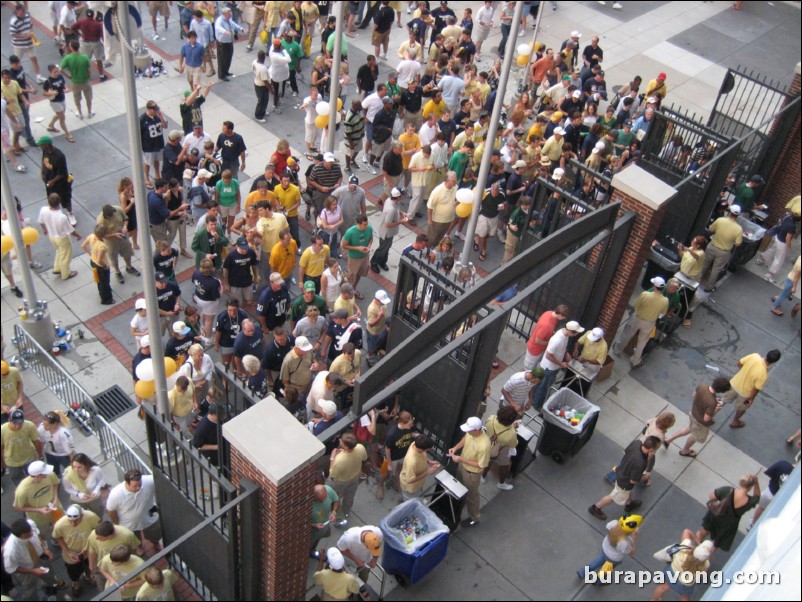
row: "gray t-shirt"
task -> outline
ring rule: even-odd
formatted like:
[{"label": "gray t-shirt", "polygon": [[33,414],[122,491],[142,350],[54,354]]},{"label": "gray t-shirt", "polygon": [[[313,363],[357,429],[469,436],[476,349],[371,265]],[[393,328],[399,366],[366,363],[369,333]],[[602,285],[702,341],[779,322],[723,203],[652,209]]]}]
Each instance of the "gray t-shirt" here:
[{"label": "gray t-shirt", "polygon": [[293,332],[293,337],[304,336],[313,344],[319,341],[321,335],[326,329],[327,323],[324,317],[318,316],[317,321],[312,323],[307,316],[298,321]]},{"label": "gray t-shirt", "polygon": [[343,217],[343,223],[339,228],[342,234],[356,223],[356,217],[362,214],[362,208],[365,206],[366,198],[364,190],[358,186],[353,192],[349,190],[349,185],[345,184],[337,188],[331,193],[338,201]]},{"label": "gray t-shirt", "polygon": [[389,222],[393,223],[399,221],[399,209],[398,204],[388,199],[384,206],[382,213],[381,222],[379,229],[379,237],[384,239],[396,236],[400,230],[398,225],[389,229],[386,225]]}]

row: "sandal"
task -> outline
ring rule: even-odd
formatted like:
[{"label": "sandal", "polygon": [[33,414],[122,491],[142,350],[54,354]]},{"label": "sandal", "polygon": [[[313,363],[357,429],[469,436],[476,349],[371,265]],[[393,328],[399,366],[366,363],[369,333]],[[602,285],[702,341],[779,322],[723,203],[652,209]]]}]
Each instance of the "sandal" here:
[{"label": "sandal", "polygon": [[67,135],[66,137],[67,141],[71,143],[75,143],[76,142],[75,138],[71,135]]},{"label": "sandal", "polygon": [[70,272],[67,279],[71,279],[77,276],[78,272],[76,271],[70,271]]},{"label": "sandal", "polygon": [[781,317],[785,315],[783,311],[779,309],[775,308],[770,309],[771,313],[777,316]]},{"label": "sandal", "polygon": [[484,253],[480,253],[479,258],[480,261],[485,261],[486,259],[486,254]]},{"label": "sandal", "polygon": [[60,130],[54,127],[46,127],[47,131],[52,132],[60,132]]},{"label": "sandal", "polygon": [[678,454],[684,457],[689,457],[694,458],[697,456],[697,452],[690,450],[688,451],[680,450]]}]

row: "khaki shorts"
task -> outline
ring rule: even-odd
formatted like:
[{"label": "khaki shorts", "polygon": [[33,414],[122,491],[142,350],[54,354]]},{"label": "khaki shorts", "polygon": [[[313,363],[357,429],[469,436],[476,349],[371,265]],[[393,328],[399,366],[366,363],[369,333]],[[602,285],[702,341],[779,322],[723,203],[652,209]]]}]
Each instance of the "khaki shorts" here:
[{"label": "khaki shorts", "polygon": [[252,287],[248,286],[249,287],[230,287],[229,299],[238,299],[240,302],[242,304],[251,302],[253,298],[253,292]]},{"label": "khaki shorts", "polygon": [[612,499],[616,504],[621,505],[625,505],[628,501],[630,497],[631,490],[625,490],[620,488],[616,482],[612,491],[610,495]]},{"label": "khaki shorts", "polygon": [[723,394],[721,398],[724,404],[734,403],[736,410],[740,411],[745,410],[750,406],[745,403],[749,399],[742,395],[733,388]]},{"label": "khaki shorts", "polygon": [[148,8],[150,16],[155,16],[160,15],[166,17],[170,17],[170,7],[168,2],[164,1],[157,1],[148,3]]},{"label": "khaki shorts", "polygon": [[2,256],[2,264],[1,262],[2,269],[2,273],[8,277],[11,275],[13,276],[12,265],[10,254],[11,253],[7,253]]},{"label": "khaki shorts", "polygon": [[701,423],[696,420],[693,416],[689,414],[690,421],[689,424],[690,433],[694,440],[699,443],[704,443],[709,435],[709,427],[705,426]]},{"label": "khaki shorts", "polygon": [[493,218],[489,218],[480,214],[478,218],[475,234],[481,238],[492,237],[496,235],[498,228],[498,217]]},{"label": "khaki shorts", "polygon": [[393,188],[397,187],[400,181],[402,176],[392,176],[386,175],[384,178],[384,183],[383,194],[390,198],[391,192]]},{"label": "khaki shorts", "polygon": [[512,447],[502,446],[499,449],[499,453],[497,457],[491,457],[491,462],[494,462],[497,466],[502,467],[511,466],[511,458],[510,454]]},{"label": "khaki shorts", "polygon": [[86,101],[91,101],[93,96],[91,84],[87,83],[78,84],[74,83],[72,85],[72,91],[74,100],[77,105],[83,96],[88,100]]},{"label": "khaki shorts", "polygon": [[378,162],[386,152],[390,152],[390,150],[393,140],[391,135],[388,139],[381,143],[373,142],[373,146],[370,154],[374,155],[377,159]]},{"label": "khaki shorts", "polygon": [[34,45],[29,47],[13,47],[14,52],[13,53],[21,59],[25,58],[26,56],[31,59],[35,59],[37,55],[36,54],[36,50]]},{"label": "khaki shorts", "polygon": [[225,206],[219,205],[219,213],[220,217],[225,218],[232,217],[236,217],[238,212],[236,203],[229,206]]},{"label": "khaki shorts", "polygon": [[377,46],[389,44],[390,30],[386,31],[388,32],[380,33],[375,30],[372,34],[372,42],[373,46]]},{"label": "khaki shorts", "polygon": [[155,166],[156,163],[160,163],[162,158],[162,151],[156,152],[142,152],[142,158],[144,163],[150,166]]},{"label": "khaki shorts", "polygon": [[97,60],[95,61],[103,60],[103,45],[101,41],[93,42],[88,42],[84,41],[81,45],[81,51],[85,54],[92,60]]},{"label": "khaki shorts", "polygon": [[363,277],[367,275],[369,264],[369,258],[367,255],[362,258],[353,258],[349,257],[347,261],[347,267],[348,271],[351,276],[359,276]]}]

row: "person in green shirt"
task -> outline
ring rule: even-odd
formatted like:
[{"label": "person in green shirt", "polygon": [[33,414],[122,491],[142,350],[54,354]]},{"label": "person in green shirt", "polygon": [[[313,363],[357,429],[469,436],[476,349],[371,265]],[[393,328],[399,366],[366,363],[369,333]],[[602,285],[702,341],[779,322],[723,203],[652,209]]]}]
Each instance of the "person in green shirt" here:
[{"label": "person in green shirt", "polygon": [[224,230],[228,233],[232,226],[236,215],[241,211],[241,201],[240,184],[238,180],[234,178],[231,170],[227,169],[221,173],[221,178],[215,185],[215,199],[218,203],[219,207],[219,213]]},{"label": "person in green shirt", "polygon": [[303,293],[294,299],[290,307],[290,313],[293,329],[299,320],[301,320],[306,314],[307,307],[314,306],[319,310],[321,316],[326,317],[328,314],[328,306],[324,298],[315,292],[315,283],[311,281],[304,282]]},{"label": "person in green shirt", "polygon": [[628,120],[624,123],[623,128],[619,129],[617,139],[614,144],[616,156],[620,156],[626,148],[627,149],[635,138],[635,134],[632,131],[632,122]]},{"label": "person in green shirt", "polygon": [[454,152],[448,164],[448,170],[456,172],[457,178],[458,186],[462,184],[465,170],[473,154],[475,146],[472,141],[467,141],[458,151]]},{"label": "person in green shirt", "polygon": [[765,209],[765,205],[755,205],[755,189],[759,186],[764,183],[763,177],[757,174],[751,176],[750,181],[739,184],[735,191],[735,198],[731,205],[738,205],[743,213],[749,214],[754,208]]},{"label": "person in green shirt", "polygon": [[532,201],[531,197],[520,197],[519,206],[514,209],[507,223],[507,236],[505,242],[505,251],[502,264],[509,262],[518,252],[518,242],[522,233],[526,227]]},{"label": "person in green shirt", "polygon": [[78,119],[83,119],[82,107],[81,106],[82,97],[86,97],[87,115],[90,118],[96,114],[92,111],[93,92],[90,84],[90,77],[91,63],[89,57],[79,51],[80,45],[78,40],[72,40],[69,45],[69,53],[62,59],[61,66],[62,71],[67,78],[71,80],[71,86]]},{"label": "person in green shirt", "polygon": [[[292,29],[288,29],[284,34],[282,41],[283,48],[286,49],[291,60],[288,65],[290,73],[289,79],[283,82],[281,95],[283,96],[288,81],[292,90],[292,97],[298,97],[298,88],[296,78],[296,74],[300,59],[304,58],[304,53],[300,45],[294,40],[298,33]],[[347,53],[347,48],[344,48],[343,52]]]},{"label": "person in green shirt", "polygon": [[342,241],[341,247],[348,252],[347,267],[356,298],[360,300],[364,299],[364,295],[356,289],[361,278],[367,274],[369,265],[368,257],[373,238],[373,231],[366,216],[359,214],[356,218],[356,224],[347,230]]}]

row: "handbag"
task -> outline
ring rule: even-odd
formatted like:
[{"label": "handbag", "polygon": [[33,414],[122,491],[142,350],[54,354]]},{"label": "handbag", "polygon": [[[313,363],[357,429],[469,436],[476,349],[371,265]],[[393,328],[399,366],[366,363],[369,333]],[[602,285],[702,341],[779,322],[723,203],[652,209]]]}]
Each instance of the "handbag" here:
[{"label": "handbag", "polygon": [[714,499],[708,500],[706,504],[708,511],[714,516],[722,516],[732,507],[734,490],[731,487],[729,493],[721,499]]},{"label": "handbag", "polygon": [[656,560],[667,563],[670,563],[676,553],[684,549],[688,549],[688,547],[678,543],[674,543],[654,553],[653,556]]}]

